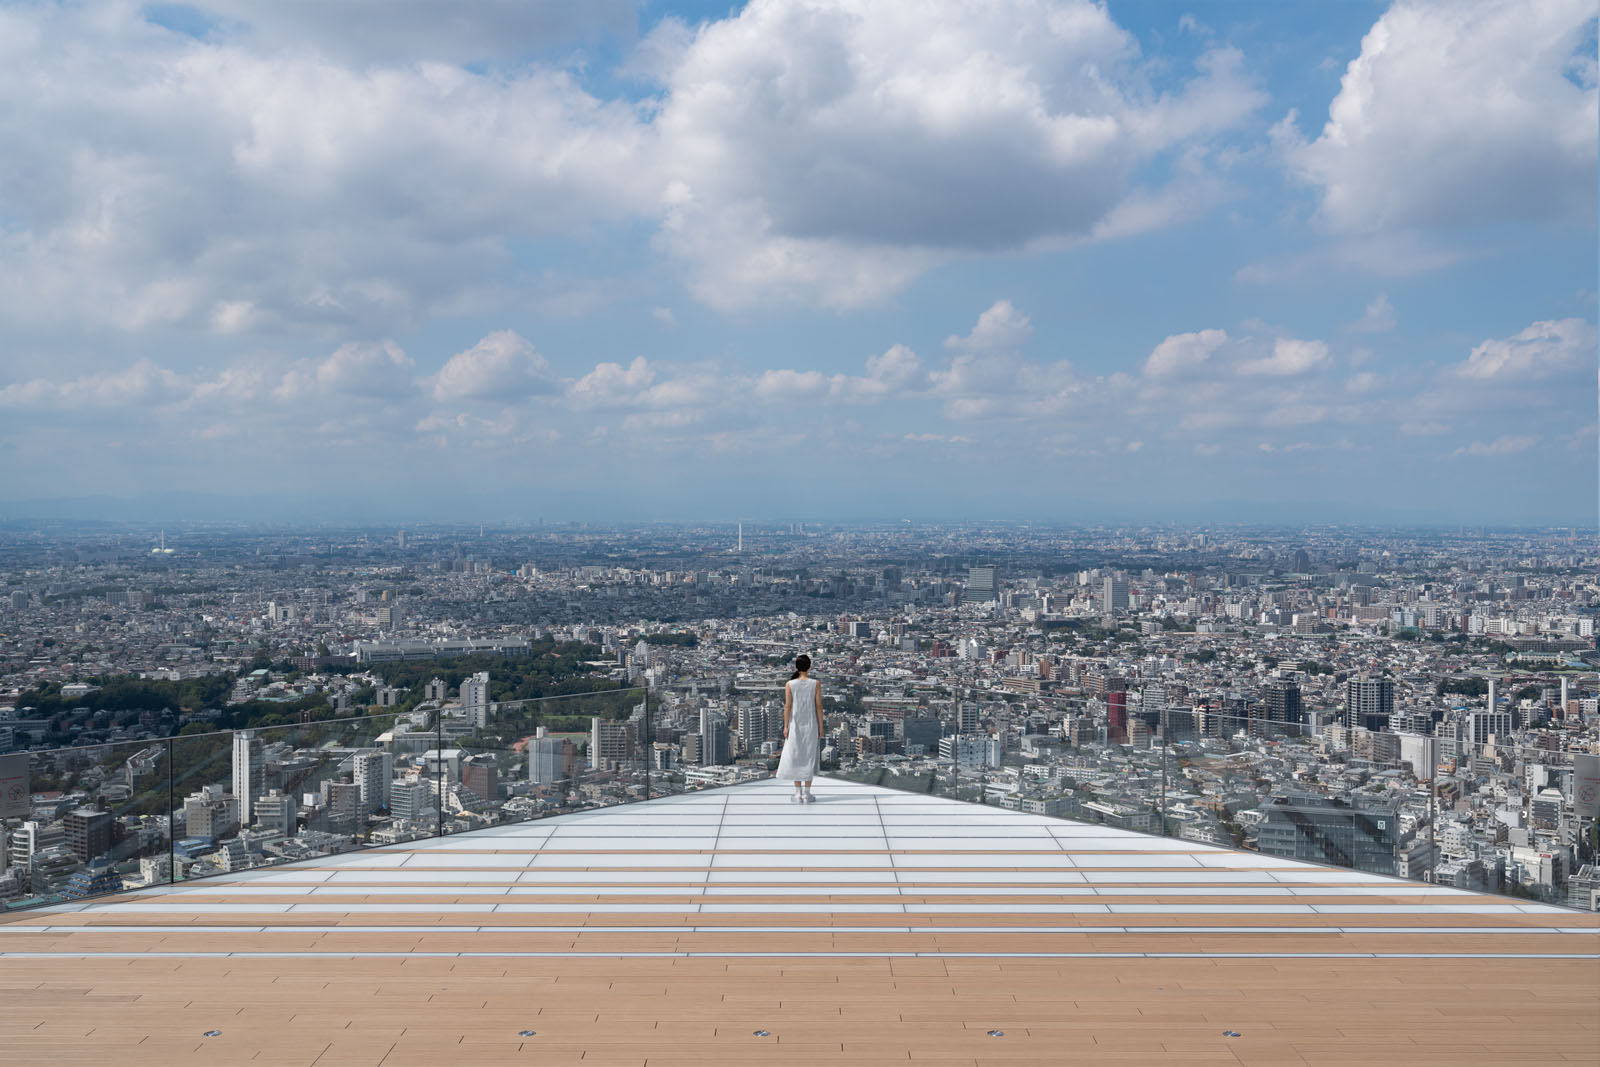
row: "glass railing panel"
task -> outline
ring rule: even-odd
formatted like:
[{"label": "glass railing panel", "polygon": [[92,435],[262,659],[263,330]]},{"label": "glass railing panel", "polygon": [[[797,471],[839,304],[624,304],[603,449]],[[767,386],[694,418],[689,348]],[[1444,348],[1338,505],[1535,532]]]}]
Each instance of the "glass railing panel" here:
[{"label": "glass railing panel", "polygon": [[174,768],[173,821],[179,830],[174,849],[174,880],[196,879],[437,835],[437,737],[418,716],[385,714],[211,734],[181,736],[172,740]]},{"label": "glass railing panel", "polygon": [[[1057,735],[1006,751],[981,750],[991,739],[942,738],[944,755],[913,759],[871,751],[871,741],[847,752],[834,774],[848,780],[1222,847],[1255,850],[1308,863],[1568,906],[1575,895],[1587,897],[1595,875],[1575,876],[1600,851],[1600,826],[1578,826],[1569,796],[1574,757],[1553,737],[1544,746],[1468,744],[1447,739],[1387,733],[1340,735],[1337,725],[1273,721],[1265,716],[1171,709],[1129,719],[1114,733],[1103,718],[1093,717]],[[1458,809],[1461,799],[1493,787],[1513,766],[1527,770],[1526,800],[1539,793],[1538,802],[1503,807],[1489,826]]]},{"label": "glass railing panel", "polygon": [[9,809],[18,813],[3,821],[5,856],[0,868],[0,899],[6,910],[71,901],[168,881],[170,844],[167,806],[170,747],[165,740],[87,746],[21,754],[5,761],[12,768],[26,766],[21,782],[10,776],[5,783]]},{"label": "glass railing panel", "polygon": [[645,690],[629,689],[492,703],[484,709],[446,709],[443,728],[455,758],[444,794],[444,832],[449,835],[486,826],[647,799],[650,791],[648,711]]}]

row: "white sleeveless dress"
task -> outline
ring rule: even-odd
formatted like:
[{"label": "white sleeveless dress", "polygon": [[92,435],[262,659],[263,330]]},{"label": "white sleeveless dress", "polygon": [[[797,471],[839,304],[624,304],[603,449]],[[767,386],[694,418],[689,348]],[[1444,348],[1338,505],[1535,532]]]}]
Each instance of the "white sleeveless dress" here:
[{"label": "white sleeveless dress", "polygon": [[786,684],[791,696],[790,726],[788,737],[784,743],[775,778],[787,781],[805,781],[814,778],[820,763],[820,739],[815,708],[818,683],[816,679],[792,679]]}]

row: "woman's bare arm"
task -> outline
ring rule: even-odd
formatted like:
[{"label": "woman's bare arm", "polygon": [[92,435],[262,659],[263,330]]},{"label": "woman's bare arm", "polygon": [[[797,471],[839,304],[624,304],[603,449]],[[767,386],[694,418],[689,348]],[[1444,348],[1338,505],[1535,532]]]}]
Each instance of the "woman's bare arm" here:
[{"label": "woman's bare arm", "polygon": [[819,741],[823,734],[824,721],[822,700],[819,683],[815,688],[815,708],[817,719],[817,733]]},{"label": "woman's bare arm", "polygon": [[789,731],[791,716],[792,692],[786,682],[784,689],[785,693],[783,717],[783,735],[786,739]]}]

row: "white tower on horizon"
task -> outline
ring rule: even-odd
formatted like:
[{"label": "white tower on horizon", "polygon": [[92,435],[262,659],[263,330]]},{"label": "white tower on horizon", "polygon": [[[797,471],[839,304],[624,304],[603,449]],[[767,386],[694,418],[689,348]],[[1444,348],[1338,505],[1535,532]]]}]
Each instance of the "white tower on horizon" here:
[{"label": "white tower on horizon", "polygon": [[737,546],[737,552],[742,554],[742,522],[738,523]]}]

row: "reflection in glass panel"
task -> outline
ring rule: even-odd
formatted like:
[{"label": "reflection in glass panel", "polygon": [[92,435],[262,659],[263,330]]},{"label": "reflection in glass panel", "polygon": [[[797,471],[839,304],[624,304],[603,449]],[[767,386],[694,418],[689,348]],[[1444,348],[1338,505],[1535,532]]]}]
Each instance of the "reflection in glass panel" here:
[{"label": "reflection in glass panel", "polygon": [[168,750],[163,740],[89,746],[26,754],[26,781],[17,789],[26,811],[0,822],[0,846],[5,852],[0,868],[0,897],[9,909],[75,900],[167,881],[168,823],[166,812]]}]

